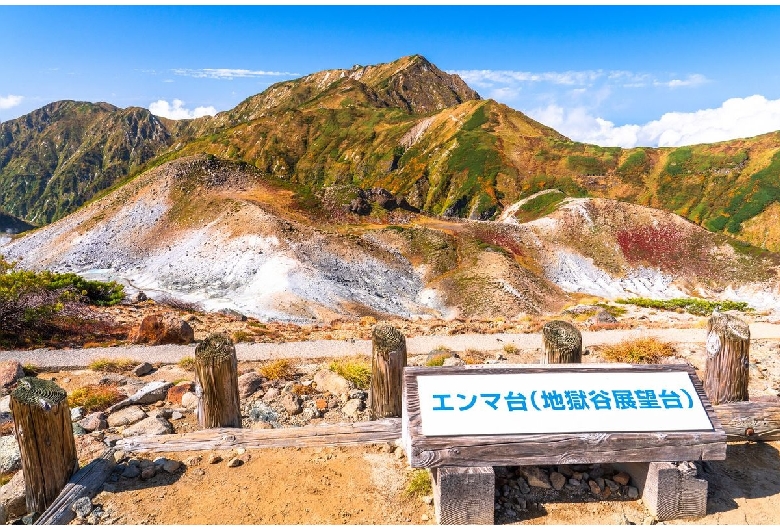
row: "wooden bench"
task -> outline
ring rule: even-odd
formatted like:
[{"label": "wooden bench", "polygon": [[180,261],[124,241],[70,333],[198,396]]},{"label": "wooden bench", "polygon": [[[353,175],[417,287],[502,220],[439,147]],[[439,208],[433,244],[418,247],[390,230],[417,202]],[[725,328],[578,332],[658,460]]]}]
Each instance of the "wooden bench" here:
[{"label": "wooden bench", "polygon": [[[706,482],[695,478],[691,472],[668,463],[726,459],[726,435],[692,367],[683,365],[570,364],[566,365],[504,365],[500,367],[474,366],[437,368],[407,367],[404,371],[402,435],[410,466],[432,470],[437,521],[441,524],[494,524],[494,466],[525,466],[608,463],[645,463],[640,477],[634,464],[635,485],[641,490],[644,503],[659,520],[703,515],[706,507]],[[602,402],[591,401],[582,406],[583,398]],[[610,409],[603,403],[611,397]]]}]

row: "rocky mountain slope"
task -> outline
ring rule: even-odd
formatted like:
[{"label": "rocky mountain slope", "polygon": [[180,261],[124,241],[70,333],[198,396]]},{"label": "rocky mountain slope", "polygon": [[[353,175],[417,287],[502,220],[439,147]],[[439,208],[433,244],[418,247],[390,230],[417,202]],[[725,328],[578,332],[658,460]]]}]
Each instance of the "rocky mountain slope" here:
[{"label": "rocky mountain slope", "polygon": [[207,310],[230,308],[264,319],[309,323],[360,315],[451,318],[456,317],[502,318],[560,310],[583,293],[610,298],[634,294],[661,297],[689,295],[748,300],[754,308],[780,310],[777,275],[780,257],[717,234],[712,234],[674,214],[613,200],[571,198],[558,191],[536,194],[512,209],[515,213],[498,221],[476,221],[430,217],[399,207],[400,199],[378,187],[363,195],[368,211],[365,215],[354,211],[355,198],[336,185],[312,196],[296,192],[289,182],[273,178],[248,164],[224,161],[212,156],[179,158],[147,172],[69,216],[0,247],[1,253],[27,267],[73,271],[91,277],[118,279],[154,297],[164,295],[202,305]]},{"label": "rocky mountain slope", "polygon": [[674,212],[714,232],[724,232],[751,244],[776,251],[780,249],[780,187],[780,132],[748,139],[678,148],[607,148],[575,142],[512,109],[491,100],[483,100],[458,77],[443,72],[418,54],[385,64],[324,71],[277,84],[216,116],[174,122],[154,117],[142,109],[118,109],[106,104],[59,102],[0,125],[0,209],[39,225],[61,217],[126,176],[180,157],[207,154],[252,165],[265,175],[291,182],[299,193],[312,194],[333,185],[386,188],[413,208],[429,214],[485,220],[494,218],[514,202],[546,189],[557,188],[570,195],[617,199]]}]

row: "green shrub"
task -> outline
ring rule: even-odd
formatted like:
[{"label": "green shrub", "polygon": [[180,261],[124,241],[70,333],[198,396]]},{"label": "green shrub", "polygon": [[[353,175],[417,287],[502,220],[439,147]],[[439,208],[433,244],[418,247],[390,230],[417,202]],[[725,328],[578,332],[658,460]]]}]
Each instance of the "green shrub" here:
[{"label": "green shrub", "polygon": [[420,497],[432,494],[432,486],[430,474],[427,469],[416,469],[411,474],[408,482],[405,488],[405,495],[409,497]]},{"label": "green shrub", "polygon": [[121,373],[131,369],[140,363],[135,360],[127,358],[112,359],[106,358],[100,358],[92,361],[88,366],[88,368],[94,371],[116,373]]},{"label": "green shrub", "polygon": [[336,360],[330,363],[329,369],[351,382],[358,388],[363,389],[367,389],[370,383],[371,375],[371,365],[366,361],[358,359],[343,359],[341,360]]},{"label": "green shrub", "polygon": [[88,385],[72,392],[67,399],[69,407],[82,407],[88,412],[102,411],[125,398],[125,395],[120,392],[115,386],[101,385]]},{"label": "green shrub", "polygon": [[626,304],[630,304],[643,307],[673,311],[681,309],[691,314],[703,316],[710,315],[715,310],[721,311],[736,310],[745,312],[752,310],[746,302],[722,301],[709,301],[701,299],[691,298],[680,298],[665,300],[659,300],[644,298],[617,299],[616,303]]},{"label": "green shrub", "polygon": [[179,360],[177,364],[182,369],[190,371],[195,371],[195,358],[191,356],[186,356]]}]

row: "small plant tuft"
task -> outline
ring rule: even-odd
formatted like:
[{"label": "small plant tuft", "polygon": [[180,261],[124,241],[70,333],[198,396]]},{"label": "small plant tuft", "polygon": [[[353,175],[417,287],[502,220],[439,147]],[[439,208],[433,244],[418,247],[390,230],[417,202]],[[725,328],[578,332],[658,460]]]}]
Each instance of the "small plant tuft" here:
[{"label": "small plant tuft", "polygon": [[330,363],[329,369],[354,384],[356,388],[365,389],[369,387],[371,376],[371,365],[363,359],[343,359],[341,360],[336,360]]},{"label": "small plant tuft", "polygon": [[443,353],[441,354],[436,354],[431,357],[426,361],[425,365],[429,367],[438,367],[443,366],[444,362],[447,358],[451,357],[451,354],[447,353]]},{"label": "small plant tuft", "polygon": [[605,346],[601,352],[605,359],[611,362],[617,362],[635,364],[655,364],[660,362],[664,358],[673,356],[675,352],[674,348],[669,344],[661,341],[655,338],[650,337],[623,341],[617,344]]},{"label": "small plant tuft", "polygon": [[115,386],[105,385],[87,385],[73,391],[68,397],[68,403],[69,407],[82,407],[88,412],[102,411],[125,398],[125,395],[120,392]]},{"label": "small plant tuft", "polygon": [[519,349],[516,345],[512,344],[505,344],[503,348],[504,352],[508,354],[518,354],[520,350]]},{"label": "small plant tuft", "polygon": [[94,371],[114,373],[122,373],[133,368],[135,366],[139,364],[139,362],[135,360],[127,358],[110,359],[108,358],[99,358],[91,362],[88,366],[88,368]]},{"label": "small plant tuft", "polygon": [[420,497],[430,495],[432,494],[432,484],[430,475],[428,469],[416,469],[411,474],[405,490],[405,495],[408,497]]},{"label": "small plant tuft", "polygon": [[295,369],[289,360],[285,359],[280,359],[271,362],[259,368],[259,373],[268,380],[281,380],[293,378],[295,374]]},{"label": "small plant tuft", "polygon": [[194,371],[196,366],[195,362],[195,358],[191,356],[187,356],[180,359],[177,364],[182,369],[190,371]]},{"label": "small plant tuft", "polygon": [[242,330],[237,331],[233,332],[232,337],[234,343],[245,342],[253,342],[252,334]]},{"label": "small plant tuft", "polygon": [[42,371],[40,367],[32,363],[26,363],[22,366],[25,376],[31,377],[36,376]]}]

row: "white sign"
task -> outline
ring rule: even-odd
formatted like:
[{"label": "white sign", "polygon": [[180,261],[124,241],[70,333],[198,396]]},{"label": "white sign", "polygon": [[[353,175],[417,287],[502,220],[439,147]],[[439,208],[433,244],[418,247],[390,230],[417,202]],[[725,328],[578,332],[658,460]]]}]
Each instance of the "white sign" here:
[{"label": "white sign", "polygon": [[557,372],[506,374],[434,375],[417,377],[422,421],[422,434],[427,436],[559,433],[684,431],[714,429],[687,372],[615,372],[587,373]]}]

